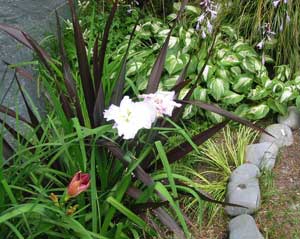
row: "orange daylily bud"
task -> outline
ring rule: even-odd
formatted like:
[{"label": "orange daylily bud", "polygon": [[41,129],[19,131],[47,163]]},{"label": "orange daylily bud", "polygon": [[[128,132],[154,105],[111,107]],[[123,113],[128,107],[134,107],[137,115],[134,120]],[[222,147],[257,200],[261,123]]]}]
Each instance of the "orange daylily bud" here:
[{"label": "orange daylily bud", "polygon": [[68,197],[74,197],[78,196],[81,192],[83,192],[87,190],[90,184],[90,175],[86,173],[81,173],[79,170],[73,177],[69,185],[68,186],[67,193]]}]

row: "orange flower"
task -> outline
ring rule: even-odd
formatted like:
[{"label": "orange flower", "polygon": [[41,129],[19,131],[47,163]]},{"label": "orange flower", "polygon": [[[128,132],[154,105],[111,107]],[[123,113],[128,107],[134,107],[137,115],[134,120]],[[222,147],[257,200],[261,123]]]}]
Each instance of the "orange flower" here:
[{"label": "orange flower", "polygon": [[69,198],[78,196],[81,192],[83,192],[87,190],[90,184],[90,175],[86,173],[81,173],[81,171],[78,171],[73,177],[69,185],[68,184],[67,194]]}]

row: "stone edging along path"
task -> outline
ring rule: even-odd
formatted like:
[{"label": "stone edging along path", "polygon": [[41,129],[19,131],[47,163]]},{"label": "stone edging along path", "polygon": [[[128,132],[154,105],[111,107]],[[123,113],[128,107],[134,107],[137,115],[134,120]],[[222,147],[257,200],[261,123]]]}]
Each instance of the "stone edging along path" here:
[{"label": "stone edging along path", "polygon": [[262,239],[264,238],[257,227],[255,220],[251,215],[260,209],[261,197],[259,182],[259,178],[262,170],[272,170],[275,165],[279,149],[285,146],[289,146],[293,144],[293,137],[292,130],[299,129],[300,127],[300,112],[293,106],[288,108],[288,113],[286,117],[278,116],[278,124],[269,125],[265,130],[274,136],[274,138],[264,133],[260,137],[259,143],[247,145],[245,155],[246,163],[238,167],[232,172],[227,188],[226,202],[236,204],[246,207],[244,208],[240,207],[226,206],[225,211],[228,215],[234,217],[229,223],[229,239]]}]

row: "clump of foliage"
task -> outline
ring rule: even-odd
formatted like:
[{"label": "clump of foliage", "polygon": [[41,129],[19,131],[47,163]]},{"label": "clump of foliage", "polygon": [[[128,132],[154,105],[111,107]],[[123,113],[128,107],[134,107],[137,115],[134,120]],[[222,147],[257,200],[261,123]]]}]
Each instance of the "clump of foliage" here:
[{"label": "clump of foliage", "polygon": [[[245,154],[246,146],[254,142],[258,134],[249,128],[241,126],[232,130],[230,126],[226,126],[220,133],[200,146],[198,151],[193,152],[186,160],[186,164],[184,165],[178,164],[174,165],[174,172],[180,175],[184,175],[189,178],[193,178],[193,185],[199,189],[209,193],[215,200],[224,201],[225,197],[227,184],[232,171],[239,166],[245,163]],[[208,201],[203,203],[204,205],[199,206],[195,200],[187,197],[184,201],[186,210],[191,210],[191,211],[198,222],[204,222],[203,218],[207,218],[206,223],[210,224],[220,210],[221,206]]]},{"label": "clump of foliage", "polygon": [[264,51],[272,55],[275,59],[276,65],[285,64],[290,64],[293,73],[299,69],[300,51],[299,43],[300,35],[299,29],[300,23],[300,1],[282,1],[270,0],[244,1],[238,0],[229,2],[221,0],[222,6],[222,22],[227,23],[236,29],[240,36],[250,40],[251,44],[255,47],[263,38],[263,30],[266,23],[270,24],[270,27],[275,34],[273,39],[267,42]]}]

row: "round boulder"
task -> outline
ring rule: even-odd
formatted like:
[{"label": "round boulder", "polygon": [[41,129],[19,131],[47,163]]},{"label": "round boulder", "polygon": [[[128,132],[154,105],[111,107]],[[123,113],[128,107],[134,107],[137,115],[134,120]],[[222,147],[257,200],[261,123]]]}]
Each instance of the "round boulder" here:
[{"label": "round boulder", "polygon": [[280,115],[278,117],[278,121],[280,124],[284,124],[288,126],[292,129],[295,130],[300,128],[300,111],[294,106],[292,106],[288,108],[288,113],[285,115],[284,116]]},{"label": "round boulder", "polygon": [[[262,133],[259,141],[260,143],[267,142],[275,142],[279,148],[285,146],[289,146],[293,144],[293,135],[291,129],[287,125],[281,124],[272,124],[265,129],[267,132],[271,134],[272,135],[265,134],[267,133]],[[270,136],[273,135],[274,137]]]}]

